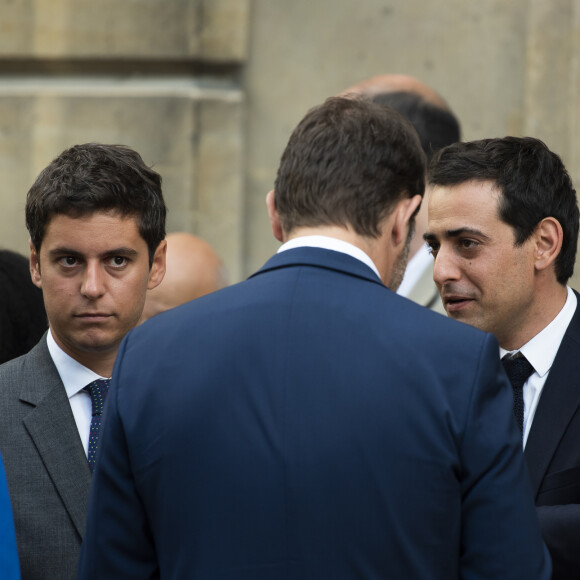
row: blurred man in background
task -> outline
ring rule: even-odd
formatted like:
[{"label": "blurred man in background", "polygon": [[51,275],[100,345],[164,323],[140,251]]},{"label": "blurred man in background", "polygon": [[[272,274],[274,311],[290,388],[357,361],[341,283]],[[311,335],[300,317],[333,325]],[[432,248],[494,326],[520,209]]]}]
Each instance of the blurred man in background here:
[{"label": "blurred man in background", "polygon": [[175,232],[167,235],[166,272],[162,282],[155,288],[148,290],[141,320],[143,322],[160,313],[227,286],[227,274],[224,264],[213,248],[204,240],[192,234],[184,232]]},{"label": "blurred man in background", "polygon": [[[434,153],[443,147],[459,141],[461,136],[459,122],[444,99],[435,91],[417,79],[407,75],[397,74],[384,74],[369,78],[348,88],[343,94],[361,94],[377,103],[392,106],[410,121],[417,132],[423,149],[429,163]],[[433,264],[423,237],[427,227],[427,205],[425,201],[416,217],[416,233],[411,243],[409,260],[402,283],[398,289],[398,293],[422,305],[442,313],[445,313],[437,288],[433,282],[432,269]]]}]

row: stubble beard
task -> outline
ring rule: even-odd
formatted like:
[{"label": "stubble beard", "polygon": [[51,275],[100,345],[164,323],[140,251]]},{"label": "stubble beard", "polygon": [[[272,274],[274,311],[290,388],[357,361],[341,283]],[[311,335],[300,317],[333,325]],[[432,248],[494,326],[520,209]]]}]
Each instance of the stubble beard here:
[{"label": "stubble beard", "polygon": [[390,282],[387,286],[394,292],[396,292],[402,281],[408,262],[411,242],[415,232],[415,221],[413,218],[409,223],[409,230],[405,244],[394,265]]}]

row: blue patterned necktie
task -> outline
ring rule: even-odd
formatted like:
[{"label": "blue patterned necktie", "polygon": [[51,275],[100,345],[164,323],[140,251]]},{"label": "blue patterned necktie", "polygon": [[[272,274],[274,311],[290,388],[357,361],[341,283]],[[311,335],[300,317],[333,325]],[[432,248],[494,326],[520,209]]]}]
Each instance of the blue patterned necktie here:
[{"label": "blue patterned necktie", "polygon": [[102,414],[106,397],[109,389],[110,383],[110,379],[99,379],[92,382],[84,388],[90,394],[92,405],[92,416],[90,428],[90,432],[88,450],[88,461],[91,473],[93,472],[95,465],[95,461],[101,425]]},{"label": "blue patterned necktie", "polygon": [[514,414],[521,432],[523,433],[524,405],[523,394],[523,385],[534,372],[534,368],[524,356],[517,352],[513,357],[506,355],[502,358],[502,362],[513,388],[514,406]]}]

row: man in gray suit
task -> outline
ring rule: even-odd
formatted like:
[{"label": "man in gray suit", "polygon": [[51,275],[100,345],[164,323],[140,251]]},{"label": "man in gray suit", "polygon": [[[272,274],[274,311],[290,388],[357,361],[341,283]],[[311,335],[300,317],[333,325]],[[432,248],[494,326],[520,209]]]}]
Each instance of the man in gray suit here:
[{"label": "man in gray suit", "polygon": [[84,531],[88,494],[102,410],[119,343],[140,318],[147,290],[159,284],[165,272],[165,206],[161,190],[161,176],[146,166],[140,156],[129,147],[91,143],[72,147],[61,154],[42,171],[28,193],[26,204],[26,222],[31,238],[30,268],[33,282],[42,289],[50,330],[28,354],[0,366],[0,450],[3,456],[15,520],[16,536],[23,580],[63,580],[76,577],[77,560]]}]

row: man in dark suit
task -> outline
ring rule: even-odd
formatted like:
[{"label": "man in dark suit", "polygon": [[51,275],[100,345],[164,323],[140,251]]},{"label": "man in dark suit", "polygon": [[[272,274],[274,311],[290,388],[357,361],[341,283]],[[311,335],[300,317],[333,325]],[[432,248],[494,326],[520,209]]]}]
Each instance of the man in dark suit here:
[{"label": "man in dark suit", "polygon": [[578,238],[579,214],[575,191],[561,159],[537,139],[508,137],[451,145],[436,156],[430,169],[429,230],[425,237],[434,255],[434,277],[449,316],[495,334],[501,347],[500,353],[514,387],[514,413],[520,426],[527,464],[544,537],[552,556],[555,580],[572,580],[580,577],[580,316],[577,294],[566,285],[573,272]]},{"label": "man in dark suit", "polygon": [[394,294],[387,286],[396,288],[402,276],[413,220],[424,190],[424,156],[411,125],[393,110],[367,101],[332,98],[309,112],[295,130],[283,154],[274,191],[266,197],[274,233],[284,244],[265,266],[248,280],[159,315],[132,331],[119,350],[90,501],[88,525],[80,560],[80,579],[219,578],[223,580],[418,579],[449,578],[548,579],[551,567],[540,534],[517,432],[508,402],[512,395],[497,356],[497,342],[492,336],[447,319]]},{"label": "man in dark suit", "polygon": [[31,238],[31,279],[42,291],[50,330],[30,352],[0,367],[0,449],[4,460],[13,510],[23,580],[62,580],[75,578],[81,541],[85,527],[88,493],[97,441],[102,405],[118,348],[123,337],[139,321],[147,289],[156,286],[163,277],[165,253],[165,211],[159,175],[147,167],[136,152],[126,147],[92,144],[71,147],[57,157],[39,176],[27,194],[26,221]]}]

